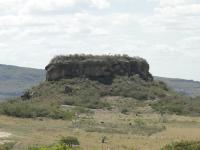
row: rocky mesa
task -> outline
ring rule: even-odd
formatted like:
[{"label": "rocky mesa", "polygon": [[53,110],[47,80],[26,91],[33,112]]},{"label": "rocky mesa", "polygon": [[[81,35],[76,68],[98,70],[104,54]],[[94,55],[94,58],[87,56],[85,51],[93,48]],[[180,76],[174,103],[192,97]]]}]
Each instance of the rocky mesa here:
[{"label": "rocky mesa", "polygon": [[138,57],[130,57],[126,55],[100,55],[102,56],[96,55],[70,55],[66,56],[58,56],[54,57],[46,67],[46,80],[49,81],[53,81],[57,80],[77,77],[82,78],[87,78],[92,80],[96,80],[103,83],[112,83],[112,81],[115,77],[116,76],[132,76],[137,74],[141,78],[147,81],[149,81],[153,80],[153,78],[149,71],[149,65],[145,59]]}]

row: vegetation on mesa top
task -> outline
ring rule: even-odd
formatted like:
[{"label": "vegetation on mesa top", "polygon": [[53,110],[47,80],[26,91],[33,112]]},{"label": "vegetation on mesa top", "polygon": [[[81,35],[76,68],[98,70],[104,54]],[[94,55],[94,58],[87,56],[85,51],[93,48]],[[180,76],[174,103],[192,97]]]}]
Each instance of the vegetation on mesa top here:
[{"label": "vegetation on mesa top", "polygon": [[50,61],[50,63],[46,68],[47,73],[46,78],[51,81],[60,79],[78,77],[85,77],[90,79],[99,81],[103,83],[111,83],[114,77],[118,75],[123,76],[131,76],[137,74],[143,79],[146,80],[153,80],[152,76],[149,72],[149,65],[146,60],[143,59],[138,57],[130,57],[126,55],[113,55],[115,56],[104,55],[100,56],[96,55],[70,55],[68,56],[58,56],[54,58]]},{"label": "vegetation on mesa top", "polygon": [[95,61],[99,61],[114,62],[118,62],[119,60],[128,61],[138,61],[142,62],[147,60],[144,59],[139,57],[131,57],[127,55],[87,55],[81,54],[83,55],[76,54],[74,55],[70,55],[62,56],[64,55],[56,56],[50,61],[50,64],[67,64],[69,61],[74,62],[86,61],[88,60]]}]

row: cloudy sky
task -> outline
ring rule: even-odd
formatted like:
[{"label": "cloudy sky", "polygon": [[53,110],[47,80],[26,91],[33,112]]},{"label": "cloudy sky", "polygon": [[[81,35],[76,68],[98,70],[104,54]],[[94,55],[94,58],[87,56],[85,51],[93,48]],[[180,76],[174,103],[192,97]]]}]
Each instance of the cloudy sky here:
[{"label": "cloudy sky", "polygon": [[102,54],[128,54],[131,56],[140,56],[145,58],[150,63],[151,71],[154,75],[200,80],[200,0],[0,0],[0,63],[30,67],[43,68],[53,56],[63,54],[83,53]]}]

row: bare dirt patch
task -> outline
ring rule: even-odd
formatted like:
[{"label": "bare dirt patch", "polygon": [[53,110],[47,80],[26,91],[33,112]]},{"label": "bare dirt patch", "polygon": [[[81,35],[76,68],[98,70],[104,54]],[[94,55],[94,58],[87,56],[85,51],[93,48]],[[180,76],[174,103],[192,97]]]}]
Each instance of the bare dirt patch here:
[{"label": "bare dirt patch", "polygon": [[10,135],[11,137],[11,134],[7,132],[0,131],[0,144],[2,144],[8,141],[5,139],[9,137]]},{"label": "bare dirt patch", "polygon": [[11,136],[11,134],[6,132],[0,131],[0,138],[6,138],[10,136]]}]

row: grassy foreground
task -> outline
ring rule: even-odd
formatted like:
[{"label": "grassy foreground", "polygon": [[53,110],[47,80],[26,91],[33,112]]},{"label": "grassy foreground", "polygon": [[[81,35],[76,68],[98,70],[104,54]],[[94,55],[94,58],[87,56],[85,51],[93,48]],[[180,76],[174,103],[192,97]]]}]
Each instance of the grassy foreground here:
[{"label": "grassy foreground", "polygon": [[[165,126],[165,129],[156,133],[150,135],[146,134],[134,133],[131,134],[115,133],[103,131],[101,132],[97,131],[93,132],[87,131],[81,127],[72,127],[73,121],[56,120],[48,119],[23,119],[4,116],[0,116],[0,130],[3,131],[8,132],[12,134],[9,138],[0,139],[6,141],[12,141],[16,143],[13,150],[27,150],[31,146],[39,146],[52,145],[53,143],[57,143],[59,139],[63,136],[74,136],[78,138],[80,142],[80,148],[84,150],[92,149],[93,150],[102,150],[103,145],[103,149],[124,150],[132,150],[136,149],[141,150],[159,150],[166,145],[176,141],[188,140],[189,141],[193,140],[196,141],[200,140],[200,117],[186,117],[170,115],[165,116],[165,118],[161,118],[161,116],[157,114],[149,114],[148,112],[140,115],[141,116],[135,116],[131,114],[127,115],[106,111],[96,111],[94,115],[94,120],[102,121],[106,124],[112,121],[117,125],[122,121],[127,124],[136,120],[140,120],[149,124],[153,122]],[[101,140],[104,135],[107,139],[107,143],[102,145]]]}]

